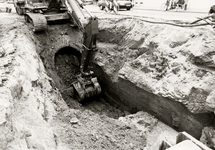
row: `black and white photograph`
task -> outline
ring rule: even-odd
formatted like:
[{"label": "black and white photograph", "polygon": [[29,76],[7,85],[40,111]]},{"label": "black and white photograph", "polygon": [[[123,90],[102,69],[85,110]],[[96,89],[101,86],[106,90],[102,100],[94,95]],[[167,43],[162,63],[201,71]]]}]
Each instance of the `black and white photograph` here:
[{"label": "black and white photograph", "polygon": [[215,4],[215,0],[0,0],[0,150],[215,150]]}]

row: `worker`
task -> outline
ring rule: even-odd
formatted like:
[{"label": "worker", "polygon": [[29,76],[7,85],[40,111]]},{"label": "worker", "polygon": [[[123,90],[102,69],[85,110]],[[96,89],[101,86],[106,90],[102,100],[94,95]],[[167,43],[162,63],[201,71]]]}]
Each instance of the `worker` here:
[{"label": "worker", "polygon": [[[211,21],[214,22],[215,22],[215,5],[212,5],[208,13],[208,15],[211,15]],[[215,27],[215,26],[214,25],[214,27]]]},{"label": "worker", "polygon": [[110,11],[113,10],[113,0],[109,0],[109,9]]},{"label": "worker", "polygon": [[170,0],[167,0],[165,5],[166,7],[166,9],[164,10],[168,11],[170,4]]},{"label": "worker", "polygon": [[109,10],[109,13],[112,9],[113,4],[113,0],[105,0],[105,11],[108,12]]},{"label": "worker", "polygon": [[98,5],[98,0],[95,0],[95,4]]},{"label": "worker", "polygon": [[215,5],[212,5],[208,13],[209,14],[214,14],[215,12]]},{"label": "worker", "polygon": [[184,10],[187,10],[188,2],[188,0],[184,0]]},{"label": "worker", "polygon": [[171,3],[170,9],[175,9],[176,8],[177,0],[172,0]]},{"label": "worker", "polygon": [[184,0],[178,0],[177,4],[182,5],[184,4]]}]

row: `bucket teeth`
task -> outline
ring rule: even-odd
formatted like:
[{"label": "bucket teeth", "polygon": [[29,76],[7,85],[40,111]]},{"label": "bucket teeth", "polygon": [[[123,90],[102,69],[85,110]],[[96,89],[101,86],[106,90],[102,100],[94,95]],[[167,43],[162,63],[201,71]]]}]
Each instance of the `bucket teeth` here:
[{"label": "bucket teeth", "polygon": [[90,78],[85,78],[85,79],[81,77],[77,80],[79,81],[76,81],[72,84],[74,88],[75,92],[78,97],[79,102],[81,102],[85,100],[87,98],[95,96],[101,93],[101,88],[96,77],[89,79]]},{"label": "bucket teeth", "polygon": [[85,96],[85,92],[83,87],[79,81],[77,81],[73,83],[73,86],[76,94],[77,94],[79,101],[79,102],[83,100],[84,100]]}]

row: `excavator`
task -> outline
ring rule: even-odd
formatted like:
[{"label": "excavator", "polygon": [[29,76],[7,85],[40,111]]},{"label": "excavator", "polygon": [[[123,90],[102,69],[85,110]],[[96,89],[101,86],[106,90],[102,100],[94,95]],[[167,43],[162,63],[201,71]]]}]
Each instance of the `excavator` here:
[{"label": "excavator", "polygon": [[[83,44],[83,50],[81,56],[80,62],[80,66],[81,76],[77,77],[76,81],[72,83],[76,96],[79,102],[82,102],[91,97],[96,96],[101,93],[101,88],[98,82],[97,77],[93,77],[93,71],[90,70],[92,67],[93,56],[97,49],[96,44],[96,40],[98,32],[98,18],[90,14],[90,12],[85,9],[83,3],[78,0],[15,0],[14,4],[16,11],[19,15],[24,15],[26,22],[30,23],[33,27],[33,32],[39,32],[43,31],[47,29],[47,23],[55,21],[62,21],[60,20],[72,22],[74,26],[77,26],[84,36]],[[87,13],[91,16],[87,18],[83,11],[84,8]]]}]

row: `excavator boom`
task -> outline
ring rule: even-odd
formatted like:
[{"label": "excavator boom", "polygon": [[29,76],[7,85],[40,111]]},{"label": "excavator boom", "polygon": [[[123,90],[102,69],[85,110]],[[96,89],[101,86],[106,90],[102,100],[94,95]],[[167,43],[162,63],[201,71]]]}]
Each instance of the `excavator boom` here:
[{"label": "excavator boom", "polygon": [[75,25],[79,27],[80,31],[82,31],[84,35],[83,49],[81,61],[81,69],[82,73],[86,72],[88,69],[88,65],[90,65],[93,59],[93,54],[96,49],[96,40],[98,32],[98,18],[94,16],[93,16],[86,10],[90,17],[88,19],[85,15],[82,9],[84,9],[82,2],[74,0],[66,0],[66,2],[65,3],[68,9],[68,13],[69,13],[73,20]]},{"label": "excavator boom", "polygon": [[76,94],[77,95],[80,102],[84,101],[86,98],[90,97],[95,96],[101,93],[101,88],[98,82],[96,77],[92,78],[92,71],[88,71],[91,66],[94,57],[94,53],[97,51],[96,42],[98,31],[98,18],[93,16],[86,10],[90,17],[86,18],[85,14],[83,12],[84,7],[82,3],[82,2],[74,0],[66,0],[66,2],[65,3],[68,9],[68,12],[72,18],[75,25],[79,27],[80,31],[83,32],[84,38],[83,45],[83,49],[81,59],[81,63],[80,70],[82,74],[82,77],[79,77],[73,84],[74,89]]}]

